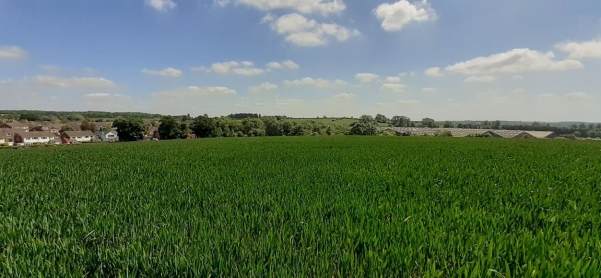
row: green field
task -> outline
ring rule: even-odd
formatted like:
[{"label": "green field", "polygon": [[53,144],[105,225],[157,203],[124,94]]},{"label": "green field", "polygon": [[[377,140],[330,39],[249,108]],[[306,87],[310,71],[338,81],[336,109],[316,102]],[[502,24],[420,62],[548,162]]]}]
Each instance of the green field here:
[{"label": "green field", "polygon": [[299,276],[320,277],[599,277],[601,269],[601,144],[594,142],[559,140],[506,140],[483,138],[347,137],[297,137],[206,139],[0,150],[0,277],[130,276],[165,277]]}]

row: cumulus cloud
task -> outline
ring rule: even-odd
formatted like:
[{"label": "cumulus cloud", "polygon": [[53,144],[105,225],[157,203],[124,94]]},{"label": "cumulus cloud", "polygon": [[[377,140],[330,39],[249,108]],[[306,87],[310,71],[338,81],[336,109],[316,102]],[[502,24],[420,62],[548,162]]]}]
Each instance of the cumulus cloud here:
[{"label": "cumulus cloud", "polygon": [[389,31],[397,31],[401,29],[412,22],[424,22],[434,20],[436,19],[436,14],[429,4],[426,0],[413,4],[406,0],[401,0],[392,4],[386,3],[379,5],[374,12],[375,16],[380,20],[382,29]]},{"label": "cumulus cloud", "polygon": [[210,68],[204,67],[205,66],[191,68],[193,71],[210,73],[211,72],[221,74],[229,74],[231,73],[240,75],[251,76],[264,74],[265,70],[258,68],[253,67],[253,63],[249,61],[244,61],[240,62],[234,61],[225,62],[217,63],[212,64]]},{"label": "cumulus cloud", "polygon": [[437,67],[432,67],[434,68],[427,69],[425,72],[425,74],[429,77],[443,77],[444,75],[441,70],[441,68]]},{"label": "cumulus cloud", "polygon": [[356,94],[346,93],[340,93],[342,94],[338,94],[331,97],[333,99],[352,99],[357,97],[357,95]]},{"label": "cumulus cloud", "polygon": [[597,58],[601,58],[601,39],[597,40],[578,42],[566,42],[557,44],[556,47],[560,50],[569,53],[569,58],[576,59]]},{"label": "cumulus cloud", "polygon": [[226,87],[205,87],[189,86],[189,87],[163,91],[157,92],[152,94],[153,97],[166,99],[171,100],[185,100],[197,97],[225,96],[234,96],[238,93],[234,90],[230,89]]},{"label": "cumulus cloud", "polygon": [[435,88],[425,87],[427,88],[423,88],[421,91],[425,93],[429,93],[437,91],[436,90]]},{"label": "cumulus cloud", "polygon": [[573,101],[580,100],[585,100],[591,98],[591,96],[583,92],[572,92],[565,95],[565,97],[569,100]]},{"label": "cumulus cloud", "polygon": [[401,78],[399,77],[387,77],[386,80],[387,83],[399,83],[401,82]]},{"label": "cumulus cloud", "polygon": [[318,13],[324,15],[342,12],[346,7],[342,0],[270,0],[233,0],[238,4],[250,6],[263,11],[267,11],[280,9],[295,10],[301,13],[306,14]]},{"label": "cumulus cloud", "polygon": [[143,69],[142,72],[143,73],[150,75],[162,76],[171,77],[180,77],[183,75],[182,71],[170,67],[163,70],[153,70]]},{"label": "cumulus cloud", "polygon": [[368,83],[376,80],[380,77],[378,75],[371,73],[359,73],[355,75],[355,78],[359,81],[364,83]]},{"label": "cumulus cloud", "polygon": [[54,76],[37,76],[30,80],[26,79],[24,82],[38,85],[54,87],[65,88],[109,88],[117,86],[115,83],[109,80],[102,78],[83,77],[81,78],[66,78]]},{"label": "cumulus cloud", "polygon": [[405,88],[405,85],[396,83],[386,83],[381,86],[380,90],[395,92],[403,92]]},{"label": "cumulus cloud", "polygon": [[555,56],[551,51],[544,53],[532,50],[527,49],[514,49],[510,51],[493,55],[486,57],[479,57],[447,67],[446,71],[453,73],[458,73],[468,75],[476,75],[502,73],[511,74],[515,74],[527,72],[554,71],[561,71],[584,68],[583,64],[579,61],[570,59],[559,61],[554,60]]},{"label": "cumulus cloud", "polygon": [[314,86],[318,88],[323,88],[348,85],[345,81],[337,79],[333,81],[326,80],[321,78],[315,79],[309,77],[305,77],[305,78],[289,81],[291,80],[286,80],[285,79],[284,84],[290,86]]},{"label": "cumulus cloud", "polygon": [[22,59],[27,57],[27,52],[16,46],[0,46],[0,60],[5,59]]},{"label": "cumulus cloud", "polygon": [[464,83],[468,84],[479,83],[490,83],[495,81],[497,79],[493,76],[487,75],[489,76],[471,76],[465,79],[464,82]]},{"label": "cumulus cloud", "polygon": [[275,69],[281,69],[285,68],[290,69],[298,69],[299,67],[299,65],[294,62],[290,60],[288,60],[281,63],[277,62],[271,62],[266,65],[268,68]]},{"label": "cumulus cloud", "polygon": [[274,84],[268,83],[262,83],[262,84],[257,86],[251,87],[248,89],[249,93],[259,93],[277,90],[278,86]]},{"label": "cumulus cloud", "polygon": [[285,41],[298,46],[309,47],[314,47],[326,45],[332,41],[346,41],[350,38],[361,33],[357,30],[352,30],[334,23],[318,23],[314,20],[310,20],[296,12],[291,14],[287,14],[282,16],[275,21],[271,23],[271,28],[279,34],[285,36]]},{"label": "cumulus cloud", "polygon": [[171,0],[145,0],[145,4],[151,7],[160,12],[166,12],[174,8],[178,5]]}]

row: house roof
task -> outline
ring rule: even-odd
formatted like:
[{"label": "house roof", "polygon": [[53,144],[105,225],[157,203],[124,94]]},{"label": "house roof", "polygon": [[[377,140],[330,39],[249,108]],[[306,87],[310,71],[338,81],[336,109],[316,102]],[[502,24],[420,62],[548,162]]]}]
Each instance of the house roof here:
[{"label": "house roof", "polygon": [[113,130],[107,131],[102,131],[100,130],[93,133],[97,135],[107,134],[111,133],[116,135],[118,134],[117,131]]},{"label": "house roof", "polygon": [[10,134],[10,136],[14,136],[15,133],[19,132],[23,132],[23,130],[15,129],[0,129],[0,137],[9,136],[6,134]]},{"label": "house roof", "polygon": [[12,128],[21,128],[25,127],[29,128],[29,123],[15,122],[8,122],[4,124],[7,125],[11,127]]},{"label": "house roof", "polygon": [[56,137],[56,135],[50,132],[44,131],[37,132],[33,131],[35,132],[16,132],[17,135],[18,133],[21,137],[25,138],[40,137]]},{"label": "house roof", "polygon": [[70,137],[89,136],[94,136],[94,133],[90,131],[65,131],[64,133],[68,136]]}]

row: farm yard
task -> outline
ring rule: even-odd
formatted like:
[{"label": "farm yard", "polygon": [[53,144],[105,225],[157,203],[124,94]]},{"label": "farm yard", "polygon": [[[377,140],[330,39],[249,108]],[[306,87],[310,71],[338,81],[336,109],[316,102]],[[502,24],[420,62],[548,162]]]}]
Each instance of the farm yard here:
[{"label": "farm yard", "polygon": [[362,277],[598,277],[601,272],[601,145],[594,141],[497,139],[491,138],[389,137],[285,137],[201,139],[0,150],[0,277],[98,276],[205,277],[259,276]]}]

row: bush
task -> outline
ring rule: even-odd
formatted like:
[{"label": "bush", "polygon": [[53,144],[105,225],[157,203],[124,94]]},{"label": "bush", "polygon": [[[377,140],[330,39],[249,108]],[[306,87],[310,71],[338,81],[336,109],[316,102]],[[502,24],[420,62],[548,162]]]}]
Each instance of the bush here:
[{"label": "bush", "polygon": [[438,137],[453,137],[452,133],[450,131],[446,131],[438,130],[435,132],[435,136]]},{"label": "bush", "polygon": [[476,134],[470,134],[467,136],[465,137],[481,138],[492,138],[492,135],[488,133],[480,133]]}]

